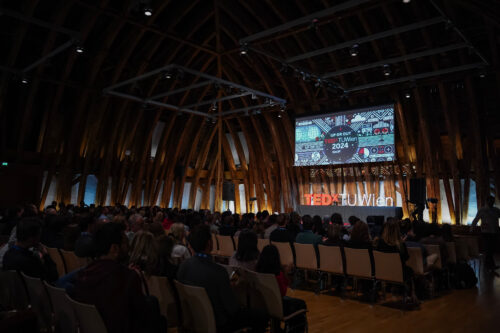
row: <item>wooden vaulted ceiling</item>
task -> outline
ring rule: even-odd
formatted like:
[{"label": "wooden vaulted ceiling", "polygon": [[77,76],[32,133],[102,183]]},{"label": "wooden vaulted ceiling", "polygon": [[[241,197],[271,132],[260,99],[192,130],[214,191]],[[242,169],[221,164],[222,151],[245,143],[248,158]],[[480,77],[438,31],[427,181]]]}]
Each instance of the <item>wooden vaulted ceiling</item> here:
[{"label": "wooden vaulted ceiling", "polygon": [[[149,3],[154,15],[145,17],[137,0],[85,0],[37,1],[2,1],[3,14],[0,18],[2,52],[0,56],[0,90],[1,154],[15,159],[40,161],[49,174],[59,174],[58,197],[66,201],[73,183],[80,181],[79,199],[83,198],[86,174],[93,173],[99,175],[98,200],[105,200],[111,176],[114,201],[122,203],[131,185],[135,202],[139,202],[144,190],[145,202],[169,204],[171,186],[175,184],[174,203],[179,205],[187,177],[195,184],[190,194],[190,202],[194,201],[197,186],[205,187],[215,181],[219,193],[224,179],[239,180],[246,184],[246,198],[257,196],[260,207],[279,207],[281,192],[291,193],[283,198],[285,208],[299,195],[294,190],[302,180],[301,171],[293,169],[293,118],[300,115],[395,100],[398,106],[400,161],[417,164],[419,172],[429,174],[438,163],[439,156],[428,156],[433,148],[420,140],[421,135],[435,136],[445,151],[451,146],[458,146],[455,159],[462,160],[462,139],[474,136],[467,133],[470,116],[460,108],[472,109],[479,117],[475,132],[488,135],[469,140],[480,147],[499,138],[498,95],[498,56],[500,13],[494,1],[436,0],[442,10],[472,43],[473,49],[463,48],[444,54],[396,63],[391,67],[394,78],[478,62],[476,51],[490,61],[485,80],[478,79],[479,69],[453,73],[447,76],[353,92],[348,95],[323,87],[281,70],[281,63],[254,51],[241,57],[239,40],[248,36],[338,4],[332,0],[304,1],[154,0]],[[171,63],[175,63],[287,99],[287,111],[281,119],[271,112],[248,117],[241,115],[211,123],[198,116],[179,113],[103,95],[102,88]],[[429,0],[422,0],[404,4],[399,0],[383,0],[367,2],[318,21],[314,26],[304,25],[252,42],[252,47],[283,59],[434,17],[438,14]],[[295,62],[297,66],[313,73],[333,72],[463,41],[454,30],[441,24],[362,43],[357,57],[351,57],[347,48]],[[29,84],[21,84],[18,71],[49,53],[69,39],[64,29],[76,32],[85,52],[79,55],[70,48],[49,59],[28,72]],[[379,66],[330,78],[344,87],[354,87],[385,80]],[[153,130],[159,121],[167,122],[155,157],[151,161],[149,153]],[[176,102],[186,104],[204,100],[213,91],[198,89],[181,94]],[[131,88],[147,96],[164,83],[157,79]],[[232,158],[226,133],[233,138],[241,164],[237,166]],[[245,159],[238,132],[243,132],[250,154],[249,162]],[[416,98],[408,102],[402,98],[403,91],[411,89]],[[453,172],[459,173],[468,168],[450,161]],[[435,119],[443,125],[427,124],[426,119]],[[178,87],[180,82],[168,83],[167,89]],[[455,108],[451,117],[444,109]],[[203,206],[208,204],[208,195],[203,197]],[[180,173],[176,172],[176,166],[185,169]],[[269,203],[264,203],[265,192]]]}]

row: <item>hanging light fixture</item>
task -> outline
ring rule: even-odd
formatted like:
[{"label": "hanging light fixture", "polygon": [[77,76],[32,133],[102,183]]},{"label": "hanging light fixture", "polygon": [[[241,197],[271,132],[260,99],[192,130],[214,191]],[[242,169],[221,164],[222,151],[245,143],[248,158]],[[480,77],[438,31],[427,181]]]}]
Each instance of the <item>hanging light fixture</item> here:
[{"label": "hanging light fixture", "polygon": [[241,45],[240,50],[240,55],[247,55],[248,51],[248,44],[244,43],[246,44]]},{"label": "hanging light fixture", "polygon": [[383,72],[384,76],[390,76],[391,74],[391,69],[389,64],[385,64],[383,67]]},{"label": "hanging light fixture", "polygon": [[349,50],[349,52],[352,57],[356,57],[359,53],[359,44],[354,44]]}]

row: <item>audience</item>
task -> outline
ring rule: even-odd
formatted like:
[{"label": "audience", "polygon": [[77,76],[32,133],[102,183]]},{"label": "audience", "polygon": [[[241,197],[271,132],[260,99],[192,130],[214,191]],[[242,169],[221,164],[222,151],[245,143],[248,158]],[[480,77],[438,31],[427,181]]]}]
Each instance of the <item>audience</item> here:
[{"label": "audience", "polygon": [[265,239],[269,239],[272,232],[277,229],[279,224],[278,219],[279,218],[282,220],[284,220],[283,216],[280,216],[276,214],[274,214],[270,216],[268,221],[270,225],[265,229],[264,236]]},{"label": "audience", "polygon": [[303,223],[303,231],[298,234],[295,241],[298,243],[305,244],[312,244],[316,245],[322,241],[322,237],[320,235],[313,233],[312,229],[313,227],[313,223],[312,218],[308,215],[304,215],[302,219]]},{"label": "audience", "polygon": [[192,258],[188,259],[181,264],[178,271],[177,277],[180,282],[186,284],[203,287],[206,291],[212,304],[217,328],[217,332],[231,332],[244,327],[252,327],[254,332],[264,332],[267,326],[267,318],[253,310],[245,309],[240,307],[231,288],[228,274],[225,268],[213,262],[210,254],[213,245],[209,226],[204,225],[198,225],[191,233],[189,237],[189,243],[195,254]]},{"label": "audience", "polygon": [[142,230],[135,234],[131,244],[131,247],[129,263],[130,267],[137,270],[141,275],[143,271],[144,272],[149,275],[153,275],[156,272],[158,260],[158,251],[154,236],[152,233]]},{"label": "audience", "polygon": [[170,234],[174,241],[174,246],[172,250],[172,258],[176,264],[180,264],[185,260],[191,257],[191,253],[185,244],[185,229],[183,223],[174,223],[170,229]]},{"label": "audience", "polygon": [[344,244],[344,242],[342,238],[342,228],[343,227],[338,224],[331,224],[328,226],[327,233],[327,239],[322,244],[327,245],[340,246]]},{"label": "audience", "polygon": [[294,235],[290,230],[286,228],[286,221],[284,215],[280,215],[276,217],[277,227],[271,233],[269,237],[269,239],[273,242],[286,242],[293,243],[295,239]]}]

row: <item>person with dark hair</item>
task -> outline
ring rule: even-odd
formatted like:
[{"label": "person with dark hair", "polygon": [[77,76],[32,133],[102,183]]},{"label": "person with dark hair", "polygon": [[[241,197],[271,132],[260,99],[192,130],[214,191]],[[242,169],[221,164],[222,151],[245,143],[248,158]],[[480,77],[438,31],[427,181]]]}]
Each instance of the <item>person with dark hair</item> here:
[{"label": "person with dark hair", "polygon": [[341,214],[337,213],[333,213],[330,218],[330,220],[332,223],[333,224],[338,224],[342,226],[344,225],[343,222]]},{"label": "person with dark hair", "polygon": [[222,221],[223,221],[222,225],[219,229],[219,233],[220,235],[229,236],[233,236],[235,233],[237,229],[234,225],[234,220],[231,214],[225,214],[228,212],[224,212],[222,215]]},{"label": "person with dark hair", "polygon": [[74,251],[76,256],[86,258],[84,257],[91,258],[95,257],[95,252],[94,235],[97,225],[96,221],[93,217],[89,216],[80,217],[78,222],[81,232],[79,237],[76,241]]},{"label": "person with dark hair", "polygon": [[315,215],[313,218],[313,227],[312,229],[314,233],[323,237],[326,236],[326,232],[323,227],[323,223],[322,219],[319,215]]},{"label": "person with dark hair", "polygon": [[495,201],[495,197],[489,196],[486,201],[486,206],[479,209],[471,225],[474,229],[481,219],[481,233],[486,252],[485,261],[486,268],[493,272],[497,267],[494,258],[495,246],[497,242],[500,229],[499,230],[500,208],[494,207]]},{"label": "person with dark hair", "polygon": [[313,223],[312,219],[310,215],[305,215],[302,217],[303,225],[303,231],[298,234],[295,240],[297,243],[308,244],[312,244],[316,245],[322,241],[322,237],[320,235],[313,233],[312,229],[313,227]]},{"label": "person with dark hair", "polygon": [[[272,274],[275,275],[280,291],[281,295],[283,298],[283,312],[285,317],[299,310],[307,308],[304,300],[286,296],[289,283],[285,273],[282,269],[279,252],[275,245],[266,245],[263,249],[256,266],[256,271],[260,273]],[[299,316],[290,320],[290,326],[294,328],[305,328],[307,321],[305,315],[301,317]],[[274,331],[279,331],[277,326]]]},{"label": "person with dark hair", "polygon": [[353,226],[351,231],[351,235],[348,243],[351,247],[360,248],[368,248],[372,245],[370,237],[368,225],[363,222],[358,220]]},{"label": "person with dark hair", "polygon": [[259,256],[259,251],[257,247],[257,235],[252,231],[247,229],[243,229],[239,235],[238,240],[238,246],[237,250],[229,260],[229,265],[242,267],[249,270],[254,271],[257,260]]},{"label": "person with dark hair", "polygon": [[114,223],[105,223],[96,230],[94,240],[97,259],[77,274],[73,290],[69,292],[74,299],[81,302],[95,305],[100,314],[109,333],[128,332],[166,332],[166,322],[159,314],[158,300],[150,296],[146,297],[142,291],[141,278],[137,273],[124,265],[128,260],[129,243],[122,224]]},{"label": "person with dark hair", "polygon": [[343,246],[344,242],[342,238],[342,228],[343,227],[338,224],[331,224],[328,226],[327,233],[327,238],[323,243],[323,245],[339,246]]},{"label": "person with dark hair", "polygon": [[24,208],[22,206],[18,205],[8,210],[8,213],[6,218],[1,220],[0,235],[10,236],[8,235],[10,235],[13,228],[17,225],[21,218],[24,212]]},{"label": "person with dark hair", "polygon": [[172,279],[176,278],[178,266],[173,263],[171,259],[172,251],[175,243],[171,236],[163,235],[156,238],[155,240],[158,251],[158,261],[157,270],[156,274],[160,276],[165,276]]},{"label": "person with dark hair", "polygon": [[272,232],[277,229],[279,224],[278,219],[284,221],[284,217],[276,214],[274,214],[269,217],[269,226],[265,229],[264,236],[265,239],[269,239]]},{"label": "person with dark hair", "polygon": [[[55,263],[51,259],[44,246],[40,246],[41,226],[41,221],[37,218],[32,217],[23,219],[17,224],[16,234],[17,240],[15,244],[10,247],[3,257],[3,270],[17,270],[22,272],[31,277],[37,277],[51,282],[57,279],[58,275]],[[35,248],[40,252],[35,255],[29,248]]]},{"label": "person with dark hair", "polygon": [[294,241],[296,237],[301,231],[300,223],[301,219],[300,215],[296,212],[292,212],[290,216],[290,220],[289,222],[286,226],[287,230],[289,231],[293,238]]},{"label": "person with dark hair", "polygon": [[64,248],[64,237],[62,231],[63,227],[66,225],[66,221],[65,217],[57,215],[47,215],[44,222],[45,222],[42,229],[41,240],[42,244],[52,248]]},{"label": "person with dark hair", "polygon": [[285,219],[283,215],[280,215],[277,219],[277,226],[278,226],[275,230],[271,232],[269,239],[273,242],[288,242],[293,243],[295,239],[294,235],[285,227]]},{"label": "person with dark hair", "polygon": [[252,310],[240,308],[230,284],[229,277],[226,269],[214,262],[210,254],[213,245],[209,225],[199,225],[192,230],[189,236],[189,244],[195,254],[192,258],[186,260],[180,265],[177,276],[180,283],[202,287],[205,289],[210,300],[213,308],[217,328],[217,332],[231,332],[240,328],[247,327],[252,327],[253,332],[264,332],[267,326],[268,321],[266,317],[259,314]]}]

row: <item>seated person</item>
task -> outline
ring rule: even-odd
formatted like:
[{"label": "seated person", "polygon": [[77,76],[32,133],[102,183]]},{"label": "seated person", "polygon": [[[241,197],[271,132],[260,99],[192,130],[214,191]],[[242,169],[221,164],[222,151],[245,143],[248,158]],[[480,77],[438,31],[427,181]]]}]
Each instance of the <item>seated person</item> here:
[{"label": "seated person", "polygon": [[180,264],[185,260],[191,257],[191,253],[185,244],[185,229],[183,223],[174,223],[170,229],[170,235],[174,240],[174,246],[172,250],[172,258],[174,263]]},{"label": "seated person", "polygon": [[155,239],[156,245],[158,249],[158,261],[156,275],[163,276],[167,277],[171,279],[175,279],[177,274],[178,266],[173,261],[171,256],[174,245],[174,241],[171,237],[166,235],[159,236]]},{"label": "seated person", "polygon": [[[16,240],[15,244],[10,246],[3,258],[3,270],[18,270],[29,276],[43,279],[50,282],[55,281],[58,277],[57,269],[55,264],[51,259],[44,246],[40,244],[41,228],[41,221],[35,217],[22,219],[18,224],[16,230]],[[29,249],[36,249],[35,253]]]},{"label": "seated person", "polygon": [[255,266],[257,262],[259,255],[259,251],[257,247],[257,235],[251,230],[246,229],[241,231],[238,238],[238,246],[237,250],[229,260],[229,265],[234,266],[242,267],[251,271],[255,271]]},{"label": "seated person", "polygon": [[357,221],[352,227],[349,241],[347,243],[349,247],[358,248],[372,248],[372,244],[370,236],[369,229],[367,224],[361,221]]},{"label": "seated person", "polygon": [[90,216],[85,216],[80,218],[79,225],[81,232],[80,237],[76,240],[74,252],[76,256],[81,257],[86,257],[93,258],[95,255],[95,247],[93,237],[94,239],[93,233],[94,234],[97,224],[96,220]]},{"label": "seated person", "polygon": [[342,238],[342,226],[338,224],[331,224],[328,226],[327,235],[327,239],[322,243],[323,245],[336,246],[340,246],[344,245],[344,242]]},{"label": "seated person", "polygon": [[[293,313],[302,309],[307,309],[305,301],[301,299],[286,296],[289,282],[284,271],[283,271],[278,250],[274,245],[266,245],[263,249],[256,266],[256,271],[260,273],[273,274],[276,276],[281,295],[283,298],[283,313],[285,317]],[[306,326],[306,318],[305,314],[302,316],[298,316],[289,321],[290,326],[296,328]],[[290,269],[287,265],[286,270]]]},{"label": "seated person", "polygon": [[189,244],[195,255],[181,264],[179,268],[177,276],[179,281],[184,284],[192,285],[202,287],[206,290],[208,296],[212,304],[217,328],[217,332],[231,332],[240,328],[247,327],[252,327],[253,332],[264,332],[268,324],[267,318],[253,310],[241,308],[238,303],[231,287],[228,274],[225,268],[213,262],[210,253],[212,249],[212,240],[209,225],[199,225],[192,230],[189,239]]},{"label": "seated person", "polygon": [[152,275],[156,274],[157,267],[158,263],[158,251],[153,234],[147,231],[142,230],[134,234],[131,246],[130,256],[129,263],[129,267],[138,270],[139,273],[144,272],[148,275]]},{"label": "seated person", "polygon": [[122,224],[114,223],[106,223],[95,232],[96,260],[77,273],[74,287],[70,294],[75,300],[89,304],[94,304],[99,312],[109,333],[136,332],[166,332],[166,324],[164,318],[159,315],[158,301],[152,296],[147,297],[143,294],[140,276],[134,271],[126,267],[129,244]]},{"label": "seated person", "polygon": [[295,238],[293,237],[293,233],[285,227],[285,223],[286,221],[283,215],[279,215],[276,220],[277,224],[277,228],[273,230],[270,234],[269,239],[273,242],[288,242],[293,243]]},{"label": "seated person", "polygon": [[295,242],[303,244],[311,244],[316,245],[322,241],[322,237],[320,235],[313,233],[312,229],[313,227],[313,222],[311,216],[307,215],[304,215],[302,219],[303,223],[303,228],[304,230],[298,234],[295,240]]}]

